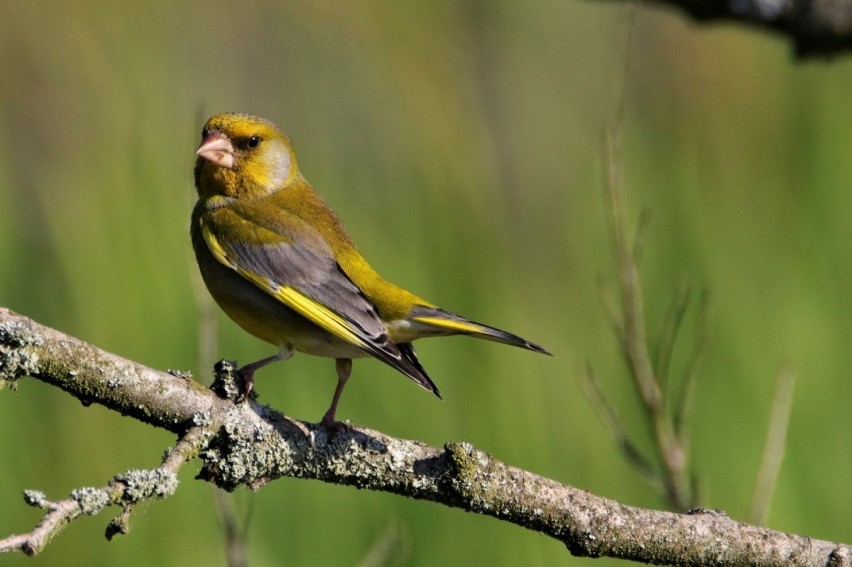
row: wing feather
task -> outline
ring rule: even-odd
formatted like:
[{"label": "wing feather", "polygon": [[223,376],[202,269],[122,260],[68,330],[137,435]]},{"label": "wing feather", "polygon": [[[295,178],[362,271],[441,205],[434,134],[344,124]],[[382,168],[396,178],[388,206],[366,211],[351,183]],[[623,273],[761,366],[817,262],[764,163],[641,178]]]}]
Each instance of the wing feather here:
[{"label": "wing feather", "polygon": [[209,250],[220,263],[232,269],[264,291],[331,334],[362,349],[397,369],[426,389],[435,392],[435,386],[419,365],[413,364],[389,337],[387,329],[374,306],[334,259],[327,244],[319,238],[307,238],[304,244],[298,244],[276,232],[257,226],[253,227],[255,234],[266,238],[218,238],[211,226],[201,218],[201,233]]}]

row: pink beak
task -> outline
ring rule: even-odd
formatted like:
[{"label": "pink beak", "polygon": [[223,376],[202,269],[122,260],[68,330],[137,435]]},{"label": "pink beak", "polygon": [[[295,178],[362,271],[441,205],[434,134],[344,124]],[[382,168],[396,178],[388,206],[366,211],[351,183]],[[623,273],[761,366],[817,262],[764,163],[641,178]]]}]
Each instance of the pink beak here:
[{"label": "pink beak", "polygon": [[196,151],[196,155],[219,167],[224,167],[229,169],[233,168],[235,159],[235,150],[229,138],[217,130],[213,130],[204,138],[201,144]]}]

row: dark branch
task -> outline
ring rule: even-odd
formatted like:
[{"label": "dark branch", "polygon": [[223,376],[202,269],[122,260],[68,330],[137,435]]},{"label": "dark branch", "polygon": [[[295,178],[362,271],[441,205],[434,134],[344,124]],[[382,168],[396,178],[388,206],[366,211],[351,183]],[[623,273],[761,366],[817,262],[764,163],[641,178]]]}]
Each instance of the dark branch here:
[{"label": "dark branch", "polygon": [[656,0],[657,2],[678,8],[699,22],[731,21],[764,29],[783,35],[793,42],[797,56],[804,58],[813,57],[830,57],[843,54],[852,48],[852,0]]}]

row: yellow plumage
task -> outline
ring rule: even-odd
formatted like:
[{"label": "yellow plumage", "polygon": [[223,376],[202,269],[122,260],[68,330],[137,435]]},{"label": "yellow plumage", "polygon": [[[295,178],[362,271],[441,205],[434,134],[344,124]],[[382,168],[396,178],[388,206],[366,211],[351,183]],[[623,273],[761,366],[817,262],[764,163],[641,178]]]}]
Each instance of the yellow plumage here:
[{"label": "yellow plumage", "polygon": [[222,114],[212,117],[204,127],[195,168],[195,181],[199,199],[192,213],[191,238],[202,276],[213,298],[228,315],[249,333],[280,348],[278,354],[245,366],[240,371],[250,392],[255,371],[266,364],[289,357],[296,351],[337,359],[338,383],[331,405],[322,420],[325,425],[335,425],[336,406],[351,369],[351,358],[370,355],[380,359],[440,397],[439,391],[420,365],[410,341],[425,337],[464,333],[548,354],[544,349],[517,336],[452,314],[383,279],[362,257],[340,221],[299,172],[293,148],[286,136],[269,121],[246,114]]}]

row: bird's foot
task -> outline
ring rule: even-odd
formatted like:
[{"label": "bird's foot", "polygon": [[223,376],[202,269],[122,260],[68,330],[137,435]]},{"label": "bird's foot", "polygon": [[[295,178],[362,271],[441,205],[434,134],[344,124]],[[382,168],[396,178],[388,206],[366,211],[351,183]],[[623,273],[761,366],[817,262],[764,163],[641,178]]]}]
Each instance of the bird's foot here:
[{"label": "bird's foot", "polygon": [[254,388],[254,379],[253,377],[255,369],[250,367],[252,365],[248,365],[238,370],[238,374],[242,380],[243,384],[243,388],[239,395],[236,397],[235,402],[239,404],[245,402],[248,398],[257,399],[257,394]]},{"label": "bird's foot", "polygon": [[335,411],[330,410],[325,413],[319,424],[328,429],[334,433],[342,432],[348,430],[350,426],[345,422],[335,420]]}]

